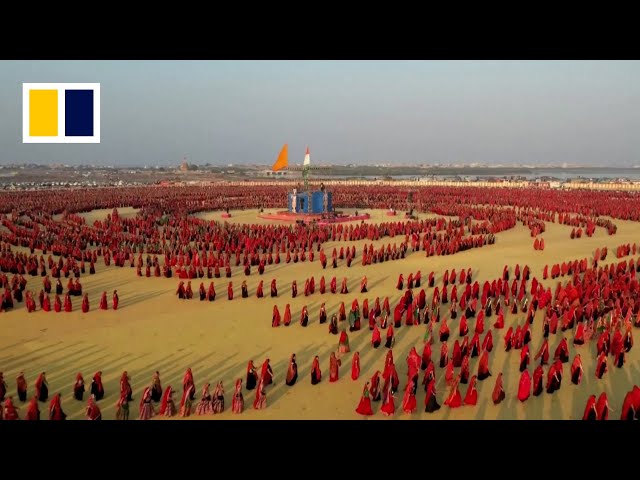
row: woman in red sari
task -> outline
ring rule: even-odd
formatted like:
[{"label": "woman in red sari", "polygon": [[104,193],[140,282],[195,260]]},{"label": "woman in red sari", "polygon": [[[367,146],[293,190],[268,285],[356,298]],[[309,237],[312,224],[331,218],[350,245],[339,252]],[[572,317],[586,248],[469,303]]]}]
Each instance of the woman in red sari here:
[{"label": "woman in red sari", "polygon": [[48,295],[43,296],[42,310],[46,312],[52,311],[51,310],[50,300]]},{"label": "woman in red sari", "polygon": [[[185,393],[188,389],[190,392],[190,399],[191,401],[195,400],[195,384],[191,368],[187,368],[183,377],[182,386],[183,384],[183,398]],[[193,390],[190,389],[191,386],[194,386]],[[181,408],[182,406],[184,402],[181,402]]]},{"label": "woman in red sari", "polygon": [[458,339],[456,339],[454,343],[453,349],[452,358],[453,367],[457,368],[461,366],[462,362],[462,351],[460,347],[460,343]]},{"label": "woman in red sari", "polygon": [[608,369],[607,362],[607,353],[603,351],[599,355],[597,360],[596,373],[596,378],[601,379]]},{"label": "woman in red sari", "polygon": [[494,405],[498,405],[505,398],[505,394],[503,386],[502,372],[498,373],[498,374],[492,395],[492,398]]},{"label": "woman in red sari", "polygon": [[58,294],[56,294],[54,298],[54,311],[57,313],[61,312],[62,308],[62,303]]},{"label": "woman in red sari", "polygon": [[490,369],[489,371],[488,351],[484,350],[480,357],[478,365],[478,373],[477,378],[481,381],[491,376]]},{"label": "woman in red sari", "polygon": [[565,363],[569,361],[569,354],[567,342],[566,338],[563,338],[558,346],[555,351],[554,356],[554,360],[560,359],[561,363]]},{"label": "woman in red sari", "polygon": [[72,302],[70,296],[71,295],[67,292],[65,295],[64,302],[64,311],[68,313],[72,312]]},{"label": "woman in red sari", "polygon": [[547,376],[547,380],[546,389],[547,393],[551,394],[560,389],[561,381],[561,377],[558,371],[556,363],[553,363],[550,367]]},{"label": "woman in red sari", "polygon": [[404,413],[411,414],[415,412],[417,408],[417,403],[415,393],[415,381],[412,379],[410,379],[405,389],[402,406]]},{"label": "woman in red sari", "polygon": [[102,310],[106,310],[108,309],[107,298],[107,292],[105,291],[103,291],[99,305],[99,308]]},{"label": "woman in red sari", "polygon": [[367,278],[368,277],[364,276],[361,281],[361,293],[367,293]]},{"label": "woman in red sari", "polygon": [[42,372],[38,377],[35,383],[35,388],[36,396],[40,402],[46,402],[48,398],[49,393],[48,386],[48,381],[47,383],[45,372]]},{"label": "woman in red sari", "polygon": [[439,335],[440,339],[441,342],[445,342],[448,340],[450,333],[449,327],[448,327],[446,318],[444,318],[441,323],[439,331]]},{"label": "woman in red sari", "polygon": [[291,323],[291,315],[290,304],[286,304],[285,306],[285,310],[283,318],[283,322],[284,326],[289,326]]},{"label": "woman in red sari", "polygon": [[598,420],[598,412],[596,406],[596,395],[590,395],[587,402],[583,415],[583,420]]},{"label": "woman in red sari", "polygon": [[372,401],[379,402],[381,398],[380,381],[380,371],[376,371],[372,377],[370,383],[370,392]]},{"label": "woman in red sari", "polygon": [[334,335],[338,334],[338,318],[337,314],[334,313],[331,318],[329,326],[329,333]]},{"label": "woman in red sari", "polygon": [[89,309],[89,300],[88,295],[86,292],[83,297],[82,306],[81,304],[81,309],[83,313],[88,313]]},{"label": "woman in red sari", "polygon": [[548,341],[546,338],[538,352],[534,358],[536,361],[539,357],[540,359],[540,365],[543,365],[548,364],[549,356],[549,350]]},{"label": "woman in red sari", "polygon": [[263,285],[264,281],[262,280],[261,280],[258,285],[256,292],[257,299],[258,298],[263,298],[264,296],[263,289]]},{"label": "woman in red sari", "polygon": [[527,344],[528,345],[524,345],[521,351],[520,356],[520,362],[519,371],[522,372],[526,370],[530,362],[529,345]]},{"label": "woman in red sari", "polygon": [[228,285],[228,300],[233,300],[234,293],[233,290],[233,283],[231,280]]},{"label": "woman in red sari", "polygon": [[493,343],[492,334],[491,330],[488,330],[482,343],[482,350],[484,351],[491,352],[493,347]]},{"label": "woman in red sari", "polygon": [[147,420],[155,415],[155,411],[152,402],[153,400],[151,391],[151,387],[145,387],[139,405],[140,410],[139,419],[142,420]]},{"label": "woman in red sari", "polygon": [[306,304],[302,307],[300,319],[300,325],[305,328],[308,324],[309,319],[308,310]]},{"label": "woman in red sari", "polygon": [[[460,380],[459,374],[452,386],[449,394],[447,398],[443,404],[453,408],[459,408],[462,404],[462,398],[460,393],[458,387]],[[433,383],[435,382],[430,382]]]},{"label": "woman in red sari", "polygon": [[377,349],[380,346],[381,342],[381,337],[380,332],[377,325],[374,325],[371,343],[373,347]]},{"label": "woman in red sari", "polygon": [[576,354],[572,363],[571,368],[571,380],[573,384],[578,385],[580,384],[584,370],[583,367],[580,354]]},{"label": "woman in red sari", "polygon": [[311,384],[314,385],[320,383],[321,379],[321,374],[319,358],[318,356],[315,356],[311,369]]},{"label": "woman in red sari", "polygon": [[261,378],[259,382],[258,386],[256,390],[256,394],[253,406],[254,409],[262,409],[266,408],[266,400],[267,400],[265,387],[264,378]]},{"label": "woman in red sari", "polygon": [[621,420],[633,420],[637,418],[637,414],[636,412],[640,411],[640,388],[634,386],[632,390],[627,393],[624,399],[621,415]]},{"label": "woman in red sari", "polygon": [[358,405],[355,411],[359,414],[366,416],[370,416],[374,413],[372,409],[370,396],[370,392],[369,387],[371,383],[367,382],[366,383],[363,390],[362,396]]},{"label": "woman in red sari", "polygon": [[20,420],[18,412],[18,407],[15,406],[12,401],[12,397],[6,397],[4,404],[4,420]]},{"label": "woman in red sari", "polygon": [[391,389],[389,383],[384,390],[383,398],[383,402],[380,409],[384,416],[390,416],[394,414],[395,410],[394,395]]},{"label": "woman in red sari", "polygon": [[521,402],[525,402],[529,397],[531,393],[531,378],[528,370],[525,370],[520,377],[517,397]]},{"label": "woman in red sari", "polygon": [[96,401],[100,401],[104,396],[105,393],[101,377],[102,372],[98,371],[94,376],[90,388],[90,393],[95,396]]},{"label": "woman in red sari", "polygon": [[432,413],[440,409],[442,407],[437,403],[435,381],[430,381],[427,386],[427,390],[425,400],[425,412]]},{"label": "woman in red sari", "polygon": [[296,383],[298,376],[298,370],[295,353],[291,355],[285,382],[287,386],[292,386]]},{"label": "woman in red sari", "polygon": [[132,388],[130,384],[130,378],[127,371],[124,371],[121,377],[120,384],[120,392],[121,396],[126,396],[128,402],[133,401],[132,394]]},{"label": "woman in red sari", "polygon": [[30,402],[28,406],[26,411],[24,420],[28,420],[33,421],[40,420],[40,412],[37,397],[33,397]]},{"label": "woman in red sari", "polygon": [[474,374],[470,380],[468,389],[464,399],[464,405],[476,405],[477,403],[478,393],[476,387],[476,382],[477,378]]},{"label": "woman in red sari", "polygon": [[23,372],[20,372],[16,379],[16,386],[19,399],[22,403],[26,402],[27,397],[27,393],[28,387],[26,379]]},{"label": "woman in red sari", "polygon": [[188,417],[191,415],[193,402],[196,393],[195,384],[191,383],[184,392],[181,400],[180,407],[180,415],[183,417]]},{"label": "woman in red sari", "polygon": [[533,395],[538,396],[542,393],[543,389],[543,384],[544,372],[543,368],[540,364],[534,371],[533,376]]},{"label": "woman in red sari", "polygon": [[465,384],[467,384],[469,378],[470,372],[470,357],[467,353],[463,358],[461,366],[460,375],[460,383]]},{"label": "woman in red sari", "polygon": [[67,416],[62,409],[61,404],[61,394],[57,393],[53,398],[50,403],[49,410],[49,420],[65,420]]},{"label": "woman in red sari", "polygon": [[232,402],[232,413],[239,414],[243,412],[244,408],[244,400],[242,392],[242,379],[240,378],[236,380],[235,389]]},{"label": "woman in red sari", "polygon": [[598,398],[596,405],[597,417],[598,420],[608,420],[609,416],[609,412],[611,409],[609,408],[608,399],[606,393],[602,392]]},{"label": "woman in red sari", "polygon": [[349,343],[349,339],[345,329],[344,328],[341,332],[339,339],[339,345],[338,349],[339,353],[348,353],[350,350]]},{"label": "woman in red sari", "polygon": [[276,304],[273,308],[272,319],[272,327],[278,327],[280,324],[281,318],[279,310]]},{"label": "woman in red sari", "polygon": [[360,361],[359,352],[355,352],[352,358],[351,375],[352,380],[356,381],[359,377],[360,371]]},{"label": "woman in red sari", "polygon": [[250,360],[247,367],[246,390],[252,390],[256,387],[258,380],[258,375],[256,369],[252,360]]},{"label": "woman in red sari", "polygon": [[112,304],[113,310],[117,310],[118,309],[119,301],[119,297],[117,291],[118,290],[114,290],[112,298]]},{"label": "woman in red sari", "polygon": [[273,376],[274,376],[272,368],[270,364],[270,360],[268,357],[263,363],[261,369],[261,378],[264,382],[265,387],[273,383]]},{"label": "woman in red sari", "polygon": [[174,400],[173,400],[172,396],[174,392],[171,386],[169,384],[166,388],[162,397],[159,412],[160,416],[172,417],[176,415],[177,411]]},{"label": "woman in red sari", "polygon": [[323,302],[320,307],[319,314],[319,324],[323,324],[326,323],[327,319],[327,314],[326,310],[325,303]]},{"label": "woman in red sari", "polygon": [[102,420],[102,415],[100,409],[95,401],[94,397],[90,395],[86,409],[86,416],[88,420]]},{"label": "woman in red sari", "polygon": [[343,280],[341,285],[341,289],[340,293],[343,294],[347,294],[349,293],[347,285],[347,278],[343,276]]},{"label": "woman in red sari", "polygon": [[335,352],[331,352],[330,359],[330,363],[329,370],[330,374],[329,381],[331,383],[338,381],[339,377],[339,368],[341,365],[341,360],[336,357]]}]

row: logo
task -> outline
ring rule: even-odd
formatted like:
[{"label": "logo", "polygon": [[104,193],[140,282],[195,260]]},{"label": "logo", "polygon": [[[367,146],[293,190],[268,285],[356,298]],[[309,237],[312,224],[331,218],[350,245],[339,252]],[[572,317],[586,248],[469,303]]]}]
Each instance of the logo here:
[{"label": "logo", "polygon": [[23,143],[100,143],[100,83],[23,83]]}]

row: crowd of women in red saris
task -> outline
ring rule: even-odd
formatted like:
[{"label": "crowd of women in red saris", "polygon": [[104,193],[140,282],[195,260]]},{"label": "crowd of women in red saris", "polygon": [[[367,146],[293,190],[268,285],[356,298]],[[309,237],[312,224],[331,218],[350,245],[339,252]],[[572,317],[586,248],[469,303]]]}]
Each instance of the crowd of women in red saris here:
[{"label": "crowd of women in red saris", "polygon": [[[459,218],[398,221],[376,224],[308,226],[240,225],[201,220],[189,214],[204,210],[234,208],[271,208],[284,198],[287,186],[242,187],[212,186],[168,187],[151,186],[113,189],[67,190],[64,195],[51,191],[32,192],[27,200],[10,192],[0,192],[0,221],[4,228],[0,233],[0,241],[29,248],[33,255],[19,257],[16,265],[7,267],[43,274],[45,263],[42,257],[48,253],[62,256],[55,267],[48,263],[54,278],[62,268],[65,273],[83,271],[85,263],[95,264],[100,256],[106,265],[135,267],[139,276],[179,276],[185,278],[213,278],[215,268],[225,270],[233,264],[248,273],[255,266],[261,274],[272,263],[278,263],[280,253],[293,262],[311,260],[324,242],[405,237],[393,252],[390,243],[375,252],[372,244],[361,254],[363,265],[403,256],[410,246],[429,255],[447,255],[493,243],[495,233],[511,228],[518,222],[528,225],[534,237],[544,231],[544,223],[550,221],[584,228],[589,236],[598,225],[613,235],[617,227],[603,216],[637,220],[638,196],[630,193],[562,191],[533,188],[527,189],[463,188],[433,187],[412,191],[412,204],[403,188],[381,187],[372,192],[355,187],[335,186],[334,201],[361,208],[388,208],[390,201],[397,208],[413,208]],[[89,226],[79,213],[97,208],[114,208],[113,213]],[[116,210],[124,204],[142,209],[135,218],[122,218]],[[345,258],[348,266],[356,258],[353,249],[349,249]],[[625,201],[607,202],[613,195]],[[40,258],[34,255],[35,249],[44,251]],[[570,207],[579,210],[578,214],[571,212]],[[146,264],[141,256],[147,254]]]}]

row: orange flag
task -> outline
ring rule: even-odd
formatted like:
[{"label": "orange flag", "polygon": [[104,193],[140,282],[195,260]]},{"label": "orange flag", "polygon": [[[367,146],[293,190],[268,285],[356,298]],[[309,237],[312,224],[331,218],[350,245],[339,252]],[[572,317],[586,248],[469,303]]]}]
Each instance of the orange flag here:
[{"label": "orange flag", "polygon": [[276,161],[273,165],[272,170],[274,171],[278,171],[288,167],[288,144],[284,144]]}]

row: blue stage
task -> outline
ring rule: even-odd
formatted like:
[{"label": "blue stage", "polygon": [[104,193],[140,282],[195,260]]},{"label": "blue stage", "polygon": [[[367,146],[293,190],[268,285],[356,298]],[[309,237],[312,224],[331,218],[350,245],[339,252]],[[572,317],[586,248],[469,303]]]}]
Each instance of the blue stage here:
[{"label": "blue stage", "polygon": [[299,192],[293,191],[288,193],[288,202],[287,211],[293,213],[318,214],[329,213],[333,211],[332,200],[332,193],[327,191],[303,192]]}]

